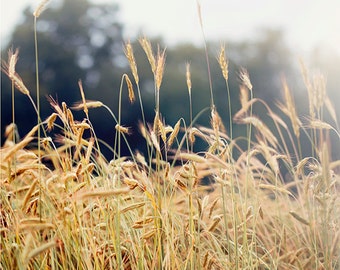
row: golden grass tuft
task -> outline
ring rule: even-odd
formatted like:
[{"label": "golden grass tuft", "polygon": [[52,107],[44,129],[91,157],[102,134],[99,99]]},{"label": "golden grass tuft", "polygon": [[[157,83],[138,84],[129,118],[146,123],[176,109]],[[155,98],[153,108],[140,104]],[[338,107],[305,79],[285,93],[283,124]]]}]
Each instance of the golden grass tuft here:
[{"label": "golden grass tuft", "polygon": [[[240,93],[241,107],[233,118],[235,122],[256,130],[255,134],[248,132],[247,137],[233,138],[227,134],[216,106],[211,108],[211,128],[188,125],[180,118],[173,128],[166,124],[157,105],[155,117],[152,124],[140,123],[140,133],[148,145],[148,156],[132,151],[129,157],[119,156],[120,144],[112,145],[113,160],[107,160],[100,151],[101,141],[96,137],[89,118],[77,120],[71,110],[83,110],[87,116],[88,109],[101,107],[108,109],[101,101],[87,101],[80,81],[81,101],[70,108],[66,103],[58,104],[53,98],[49,99],[54,112],[42,123],[58,135],[54,137],[44,136],[38,142],[35,134],[40,126],[36,126],[20,141],[10,141],[16,130],[15,122],[7,128],[6,135],[10,139],[0,148],[0,179],[1,269],[15,269],[21,267],[28,269],[72,269],[76,268],[97,269],[338,269],[340,260],[340,197],[340,161],[331,159],[332,143],[326,135],[332,131],[339,134],[337,123],[331,125],[322,118],[321,111],[328,102],[311,103],[312,109],[305,118],[299,116],[286,80],[282,81],[285,100],[279,107],[290,119],[289,124],[273,112],[267,104],[253,97],[253,90],[248,72],[242,69],[240,73],[241,84]],[[148,58],[154,76],[155,90],[159,95],[165,64],[165,50],[154,55],[149,41],[144,38],[139,41]],[[311,96],[326,97],[324,78],[319,76],[312,83],[305,69],[303,75]],[[305,156],[294,148],[301,142],[302,132],[315,135],[317,142],[309,141],[315,155]],[[253,115],[252,105],[259,102],[268,112],[272,125]],[[5,73],[13,78],[18,55],[16,50],[2,67]],[[138,71],[131,45],[127,42],[125,49],[133,73]],[[125,138],[130,130],[113,116],[118,136]],[[218,59],[224,79],[228,81],[227,64],[222,48]],[[193,146],[197,138],[206,143],[206,150],[196,153]],[[133,98],[132,82],[125,73],[121,79],[127,83],[130,102]],[[187,86],[191,92],[190,71],[187,64],[186,74]],[[301,124],[299,119],[308,119],[307,124]],[[292,137],[284,139],[283,132]],[[43,147],[38,148],[36,143],[41,143]],[[139,78],[133,74],[137,84]],[[85,130],[90,131],[87,138]]]}]

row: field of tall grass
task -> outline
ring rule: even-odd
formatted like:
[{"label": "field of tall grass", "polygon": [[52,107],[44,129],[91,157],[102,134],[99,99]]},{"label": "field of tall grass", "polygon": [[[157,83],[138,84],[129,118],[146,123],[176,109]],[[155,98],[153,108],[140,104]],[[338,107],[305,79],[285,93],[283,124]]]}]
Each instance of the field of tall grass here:
[{"label": "field of tall grass", "polygon": [[[15,70],[19,51],[10,51],[8,61],[2,64],[2,69],[12,81],[12,92],[18,90],[30,100],[37,113],[37,123],[25,137],[19,138],[15,121],[6,128],[6,140],[0,150],[1,203],[0,207],[1,269],[340,269],[340,211],[339,184],[340,160],[331,160],[332,143],[339,144],[339,128],[335,111],[327,95],[325,81],[321,75],[310,75],[302,62],[301,68],[309,104],[309,116],[299,116],[287,81],[282,79],[284,102],[277,104],[286,119],[273,112],[272,107],[256,97],[248,72],[244,68],[239,71],[241,106],[236,114],[230,117],[234,123],[247,126],[247,136],[234,138],[232,125],[225,127],[214,104],[213,92],[211,88],[210,127],[197,126],[191,112],[189,123],[180,118],[175,126],[166,125],[162,117],[159,102],[166,59],[165,50],[154,50],[148,39],[140,38],[140,44],[144,50],[154,77],[155,115],[153,123],[145,123],[138,71],[131,43],[125,43],[125,52],[131,68],[131,75],[122,74],[120,96],[127,93],[131,102],[139,102],[142,116],[138,131],[132,131],[121,122],[122,105],[116,115],[101,101],[88,101],[80,80],[79,87],[82,100],[77,104],[59,104],[51,97],[50,101],[53,111],[47,119],[40,119],[38,64],[36,68],[37,101],[32,100],[31,93]],[[116,129],[115,145],[104,145],[111,148],[114,158],[108,161],[101,153],[104,142],[97,138],[90,119],[90,110],[106,109],[112,117],[112,124]],[[131,149],[131,156],[121,156],[120,148],[131,132],[139,133],[145,140],[148,152],[144,154]],[[217,56],[229,95],[228,61],[223,46]],[[252,112],[255,102],[265,107],[271,122],[272,129]],[[190,68],[188,64],[186,75],[188,94],[188,110],[192,112]],[[206,151],[193,152],[196,138],[206,142]],[[302,140],[308,140],[312,155],[303,157]],[[83,110],[83,119],[74,119],[73,110]],[[34,12],[35,24],[42,10],[38,9]],[[325,122],[323,114],[327,112],[331,117],[331,121]],[[231,102],[227,99],[226,106],[231,111]],[[37,35],[35,41],[36,54],[38,59]],[[330,134],[335,134],[336,140],[329,140]],[[17,109],[13,98],[13,111]]]}]

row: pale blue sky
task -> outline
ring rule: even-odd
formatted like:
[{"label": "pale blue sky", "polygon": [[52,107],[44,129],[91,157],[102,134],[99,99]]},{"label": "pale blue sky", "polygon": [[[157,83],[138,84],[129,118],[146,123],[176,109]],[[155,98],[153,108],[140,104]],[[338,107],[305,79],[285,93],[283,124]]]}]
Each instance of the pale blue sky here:
[{"label": "pale blue sky", "polygon": [[[257,29],[268,26],[285,30],[290,47],[302,52],[307,52],[312,48],[321,44],[326,45],[340,52],[340,0],[207,0],[200,0],[204,25],[204,30],[207,38],[212,39],[226,43],[237,40],[250,39],[256,35]],[[95,2],[115,2],[121,6],[120,18],[126,27],[126,38],[133,38],[139,30],[147,36],[163,35],[167,43],[171,44],[181,41],[191,41],[197,44],[202,44],[202,36],[199,24],[196,0],[91,0]],[[21,12],[25,6],[30,5],[33,9],[39,4],[41,0],[16,0],[8,1],[0,0],[1,16],[1,41],[6,40],[19,19]],[[50,0],[51,4],[58,0]]]}]

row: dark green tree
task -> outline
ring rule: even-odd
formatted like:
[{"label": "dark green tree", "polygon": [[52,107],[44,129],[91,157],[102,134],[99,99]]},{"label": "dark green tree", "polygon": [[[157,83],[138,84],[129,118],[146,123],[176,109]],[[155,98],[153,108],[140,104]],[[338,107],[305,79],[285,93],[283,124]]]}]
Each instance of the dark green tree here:
[{"label": "dark green tree", "polygon": [[[117,18],[118,8],[117,4],[95,4],[86,0],[64,0],[53,6],[52,4],[42,13],[37,22],[38,38],[39,65],[41,113],[43,119],[52,112],[46,97],[50,95],[60,103],[64,101],[70,106],[75,102],[80,100],[80,94],[77,80],[82,79],[87,99],[101,100],[114,109],[117,107],[117,100],[121,76],[123,72],[127,67],[126,62],[123,57],[123,28]],[[11,47],[20,49],[17,71],[29,89],[35,99],[35,65],[33,19],[31,9],[25,8],[23,22],[14,29],[9,45],[1,52],[2,58],[7,58],[7,52]],[[15,118],[21,135],[25,134],[36,123],[36,116],[27,98],[20,93],[15,92]],[[11,85],[6,76],[2,73],[1,118],[3,128],[11,122]],[[114,134],[114,121],[108,117],[100,117],[99,113],[93,112],[93,123],[98,122],[104,128],[99,130],[100,135]]]}]

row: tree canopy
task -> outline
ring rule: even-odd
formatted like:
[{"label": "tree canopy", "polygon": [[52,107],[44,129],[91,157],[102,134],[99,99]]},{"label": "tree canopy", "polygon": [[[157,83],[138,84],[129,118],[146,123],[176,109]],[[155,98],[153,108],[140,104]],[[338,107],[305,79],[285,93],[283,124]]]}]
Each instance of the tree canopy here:
[{"label": "tree canopy", "polygon": [[[118,20],[119,8],[116,4],[98,4],[83,0],[63,0],[56,6],[52,6],[43,12],[37,23],[40,82],[42,109],[42,119],[52,112],[46,96],[51,96],[60,103],[64,101],[70,106],[81,99],[78,86],[78,79],[83,81],[86,98],[101,101],[111,108],[115,114],[118,110],[118,98],[123,73],[130,73],[124,54],[124,25]],[[210,105],[208,73],[212,76],[212,85],[218,111],[228,126],[228,114],[226,85],[216,58],[221,44],[207,43],[210,66],[208,71],[204,49],[190,44],[179,44],[166,49],[166,67],[160,97],[160,110],[167,123],[172,125],[181,117],[189,121],[189,102],[185,76],[185,68],[187,63],[191,64],[192,92],[194,115]],[[238,108],[239,87],[238,72],[242,66],[249,71],[256,96],[270,103],[274,99],[280,97],[282,73],[290,78],[295,71],[292,53],[285,42],[284,34],[281,30],[264,29],[256,40],[247,40],[243,42],[227,44],[227,57],[229,61],[229,84],[234,114]],[[35,82],[35,66],[33,17],[28,7],[24,12],[24,20],[14,31],[9,46],[0,53],[4,59],[9,48],[20,48],[17,70],[34,96]],[[132,42],[138,67],[142,95],[147,121],[152,122],[154,115],[154,91],[152,83],[152,75],[146,56],[135,38]],[[15,118],[21,134],[25,134],[35,124],[36,116],[32,107],[25,96],[15,93]],[[91,112],[91,119],[99,137],[111,144],[114,134],[114,122],[107,112],[100,110]],[[122,101],[123,107],[122,120],[124,125],[132,127],[133,133],[131,137],[138,135],[137,121],[141,116],[138,104],[129,104],[127,95],[124,91]],[[11,109],[11,84],[2,73],[1,121],[3,134],[5,126],[12,122]],[[157,44],[164,48],[162,38],[151,40],[156,52]],[[197,122],[204,125],[209,124],[209,115],[207,114]],[[141,141],[132,139],[130,145],[137,148]],[[263,108],[257,107],[255,113],[263,114]],[[297,97],[302,95],[297,91]]]}]

